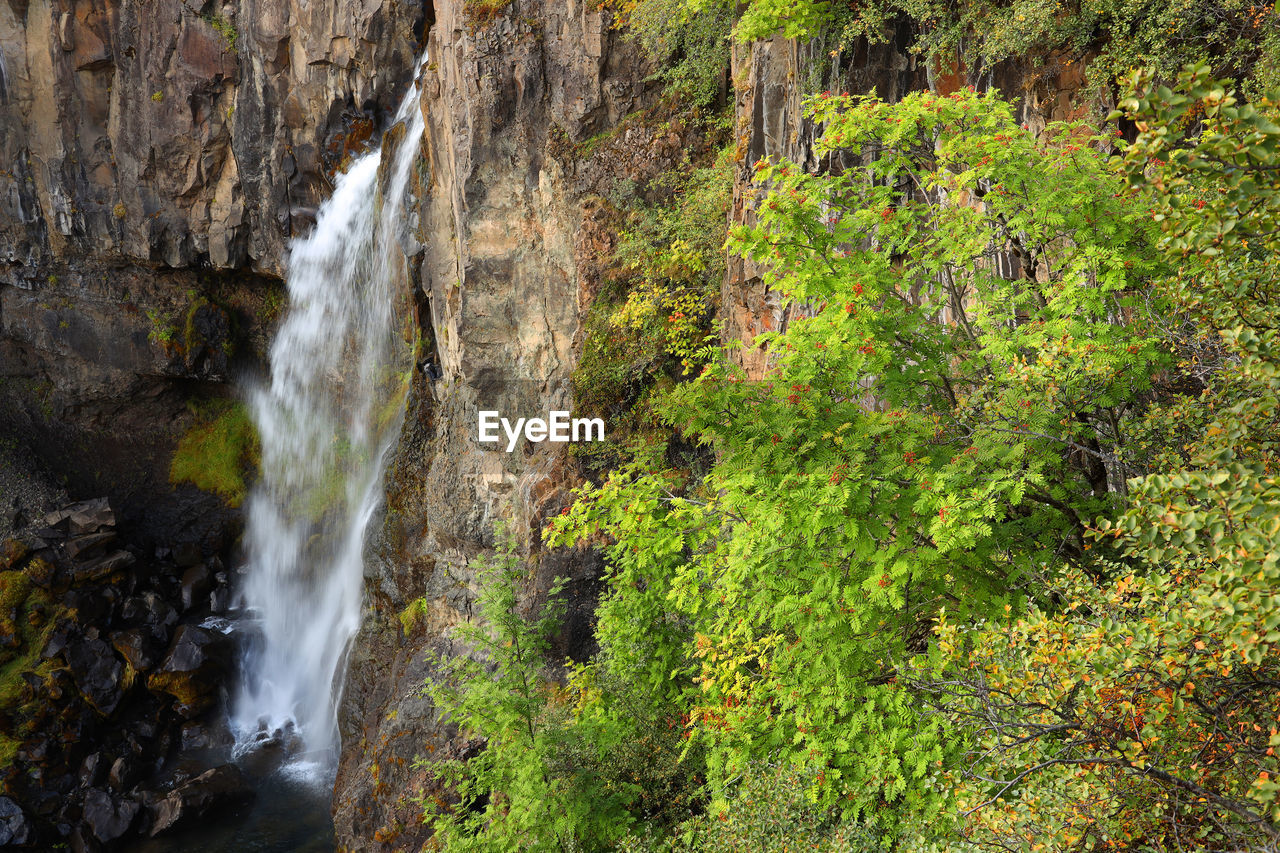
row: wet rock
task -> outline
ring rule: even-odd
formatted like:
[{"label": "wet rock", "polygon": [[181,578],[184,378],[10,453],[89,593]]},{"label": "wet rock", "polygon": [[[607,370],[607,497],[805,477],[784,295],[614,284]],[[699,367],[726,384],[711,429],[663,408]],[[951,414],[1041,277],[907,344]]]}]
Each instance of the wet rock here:
[{"label": "wet rock", "polygon": [[203,604],[212,587],[212,579],[206,565],[198,564],[187,569],[182,576],[181,585],[181,597],[183,609],[188,611],[194,606]]},{"label": "wet rock", "polygon": [[202,562],[202,551],[198,542],[187,541],[178,543],[172,549],[173,558],[176,564],[181,568],[194,567]]},{"label": "wet rock", "polygon": [[130,552],[119,550],[91,562],[76,565],[72,571],[73,583],[78,585],[102,580],[133,565],[137,560]]},{"label": "wet rock", "polygon": [[197,722],[193,721],[185,723],[181,730],[180,746],[183,751],[211,749],[230,746],[234,742],[234,738],[224,721],[218,721]]},{"label": "wet rock", "polygon": [[0,797],[0,847],[17,846],[29,843],[32,839],[33,833],[31,823],[17,803],[7,797]]},{"label": "wet rock", "polygon": [[157,642],[141,629],[134,629],[118,632],[111,636],[111,645],[125,660],[135,672],[143,673],[151,669],[158,656]]},{"label": "wet rock", "polygon": [[114,513],[111,509],[106,498],[99,498],[94,500],[83,502],[72,506],[66,511],[71,533],[78,536],[97,532],[106,528],[113,528],[116,522]]},{"label": "wet rock", "polygon": [[154,818],[150,834],[153,837],[190,825],[215,812],[247,803],[253,799],[254,793],[249,780],[237,766],[228,764],[210,770],[176,788],[156,804],[153,809]]},{"label": "wet rock", "polygon": [[227,613],[231,608],[232,597],[231,590],[225,586],[220,586],[211,592],[209,598],[209,608],[212,613],[221,615]]},{"label": "wet rock", "polygon": [[86,825],[77,825],[71,830],[67,843],[72,853],[103,853],[104,846],[94,837],[91,829]]},{"label": "wet rock", "polygon": [[120,682],[125,667],[105,642],[97,639],[90,639],[71,645],[66,655],[67,661],[77,688],[87,701],[103,715],[109,715],[114,711],[123,695],[123,690]]},{"label": "wet rock", "polygon": [[178,612],[154,592],[148,591],[142,595],[126,599],[121,608],[121,615],[124,620],[147,630],[151,636],[160,641],[167,642],[170,634],[170,629],[178,623]]},{"label": "wet rock", "polygon": [[[108,598],[99,588],[82,588],[72,590],[66,595],[64,600],[67,606],[74,614],[74,619],[78,626],[86,625],[91,626],[105,621],[111,613],[113,600]],[[73,627],[68,638],[68,644],[83,630]]]},{"label": "wet rock", "polygon": [[132,788],[142,777],[142,765],[136,760],[127,756],[121,756],[113,763],[107,776],[107,785],[112,789],[119,792],[123,792]]},{"label": "wet rock", "polygon": [[95,752],[86,757],[82,763],[79,775],[80,785],[84,787],[92,787],[97,785],[103,773],[103,757],[101,753]]},{"label": "wet rock", "polygon": [[187,370],[200,378],[219,381],[226,379],[232,331],[230,318],[224,310],[207,300],[202,300],[192,306],[188,313],[186,327],[185,353]]},{"label": "wet rock", "polygon": [[121,837],[129,830],[140,810],[140,806],[133,800],[115,797],[103,790],[95,788],[87,792],[84,799],[82,818],[97,839],[102,842],[109,842]]},{"label": "wet rock", "polygon": [[224,676],[230,671],[231,646],[223,635],[193,625],[183,625],[178,630],[167,655],[148,679],[148,687],[154,692],[166,693],[176,698],[175,710],[186,719],[194,718],[214,705]]},{"label": "wet rock", "polygon": [[90,558],[100,555],[107,544],[113,542],[116,538],[115,532],[109,530],[76,537],[67,541],[64,545],[65,552],[68,558],[79,561],[86,561]]}]

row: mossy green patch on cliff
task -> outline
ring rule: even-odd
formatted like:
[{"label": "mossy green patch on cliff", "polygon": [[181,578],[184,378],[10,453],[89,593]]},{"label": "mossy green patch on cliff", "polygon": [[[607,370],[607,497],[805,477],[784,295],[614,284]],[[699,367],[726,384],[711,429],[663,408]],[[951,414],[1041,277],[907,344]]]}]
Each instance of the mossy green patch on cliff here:
[{"label": "mossy green patch on cliff", "polygon": [[0,572],[0,664],[6,664],[12,660],[16,649],[21,646],[22,636],[20,621],[20,610],[25,603],[31,588],[31,579],[21,571]]},{"label": "mossy green patch on cliff", "polygon": [[219,494],[231,507],[239,506],[247,492],[247,479],[258,465],[260,453],[259,439],[246,406],[240,402],[230,403],[224,401],[216,414],[207,410],[197,414],[197,421],[180,440],[171,462],[169,478],[172,484],[188,482],[203,490]]},{"label": "mossy green patch on cliff", "polygon": [[[40,655],[56,622],[55,606],[48,593],[33,584],[30,574],[22,570],[0,572],[0,768],[11,766],[23,738],[30,733],[29,721],[32,715],[27,685],[28,678],[33,675],[43,679],[57,666],[53,661],[41,661]],[[27,569],[44,569],[37,559]]]},{"label": "mossy green patch on cliff", "polygon": [[465,0],[463,7],[464,18],[469,28],[473,32],[485,28],[494,22],[510,5],[511,0]]},{"label": "mossy green patch on cliff", "polygon": [[227,52],[237,53],[238,32],[232,22],[226,16],[219,14],[201,15],[203,20],[211,26],[223,39]]},{"label": "mossy green patch on cliff", "polygon": [[165,315],[157,309],[147,309],[146,315],[151,324],[151,328],[148,334],[148,339],[153,343],[160,345],[168,354],[176,344],[177,332],[170,318]]},{"label": "mossy green patch on cliff", "polygon": [[233,338],[229,335],[220,341],[208,341],[201,329],[202,317],[206,323],[210,315],[222,315],[218,318],[230,324],[230,320],[225,309],[205,296],[189,290],[188,295],[191,300],[184,314],[182,334],[183,353],[194,354],[207,347],[212,346],[220,347],[225,355],[232,356],[234,349]]},{"label": "mossy green patch on cliff", "polygon": [[424,598],[420,597],[410,602],[398,615],[404,636],[410,635],[421,619],[425,620],[429,613],[429,602]]}]

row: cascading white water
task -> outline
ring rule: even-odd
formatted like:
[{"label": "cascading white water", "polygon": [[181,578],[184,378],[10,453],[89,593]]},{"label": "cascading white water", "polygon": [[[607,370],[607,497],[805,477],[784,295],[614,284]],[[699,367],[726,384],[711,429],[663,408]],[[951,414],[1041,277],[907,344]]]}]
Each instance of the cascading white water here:
[{"label": "cascading white water", "polygon": [[338,179],[332,196],[320,207],[313,233],[292,243],[287,279],[290,307],[271,350],[270,384],[251,393],[250,404],[261,438],[261,476],[248,501],[245,538],[249,569],[243,592],[246,616],[258,630],[243,665],[244,680],[231,720],[242,750],[266,736],[291,729],[302,741],[311,762],[329,764],[337,749],[336,708],[348,646],[360,624],[365,531],[380,504],[385,456],[399,431],[411,363],[401,318],[396,318],[397,282],[405,261],[399,242],[405,229],[405,194],[423,130],[416,80],[394,118],[406,127],[392,148],[386,183],[379,194],[380,150],[360,156]]}]

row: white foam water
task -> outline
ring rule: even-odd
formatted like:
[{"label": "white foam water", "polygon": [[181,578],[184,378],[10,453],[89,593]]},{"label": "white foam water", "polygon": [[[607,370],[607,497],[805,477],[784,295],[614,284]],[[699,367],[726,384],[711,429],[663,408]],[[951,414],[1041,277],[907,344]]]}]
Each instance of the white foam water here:
[{"label": "white foam water", "polygon": [[380,505],[385,457],[400,428],[411,360],[396,310],[398,281],[405,262],[400,240],[405,230],[406,191],[423,130],[416,80],[397,111],[394,122],[406,125],[390,153],[384,188],[379,193],[380,150],[360,156],[337,180],[332,196],[320,207],[313,233],[292,243],[287,276],[289,308],[270,352],[270,383],[250,393],[250,407],[261,438],[261,475],[246,505],[247,576],[242,590],[245,626],[253,638],[242,662],[243,682],[230,720],[241,752],[270,741],[287,741],[299,769],[331,767],[338,748],[336,713],[349,645],[361,622],[364,534]]}]

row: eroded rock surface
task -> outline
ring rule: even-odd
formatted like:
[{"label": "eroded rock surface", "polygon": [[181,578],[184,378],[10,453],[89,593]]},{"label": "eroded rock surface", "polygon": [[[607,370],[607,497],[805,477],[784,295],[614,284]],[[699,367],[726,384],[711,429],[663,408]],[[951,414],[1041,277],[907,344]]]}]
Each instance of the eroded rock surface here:
[{"label": "eroded rock surface", "polygon": [[426,12],[423,4],[245,0],[192,4],[176,0],[74,0],[68,3],[33,0],[0,7],[0,43],[4,50],[0,115],[0,161],[13,166],[0,172],[0,235],[8,281],[36,284],[35,275],[49,258],[114,257],[169,267],[250,268],[278,275],[283,269],[286,239],[308,221],[341,159],[369,138],[378,110],[389,110],[411,75]]},{"label": "eroded rock surface", "polygon": [[[367,587],[369,610],[350,662],[341,721],[344,750],[333,804],[339,844],[345,850],[415,850],[426,838],[414,796],[437,785],[429,771],[412,767],[417,756],[456,755],[465,748],[421,695],[429,651],[455,654],[449,628],[470,616],[476,593],[478,562],[494,550],[494,522],[505,523],[535,578],[525,593],[526,607],[537,608],[556,573],[571,577],[568,595],[588,614],[598,588],[599,562],[587,554],[543,555],[538,534],[551,514],[559,513],[579,475],[560,444],[523,445],[514,451],[477,441],[478,409],[492,409],[527,418],[573,407],[569,385],[580,322],[599,285],[600,241],[609,239],[597,220],[602,197],[622,181],[641,182],[674,165],[694,137],[684,129],[622,120],[656,104],[659,87],[647,80],[653,69],[593,6],[518,0],[482,27],[467,19],[461,1],[437,2],[421,105],[426,119],[418,230],[421,241],[417,290],[426,368],[417,371],[404,431],[389,472],[387,514],[369,552]],[[565,627],[558,652],[584,654],[591,642],[589,624],[580,619]],[[397,614],[417,598],[425,598],[427,617],[406,638]]]}]

